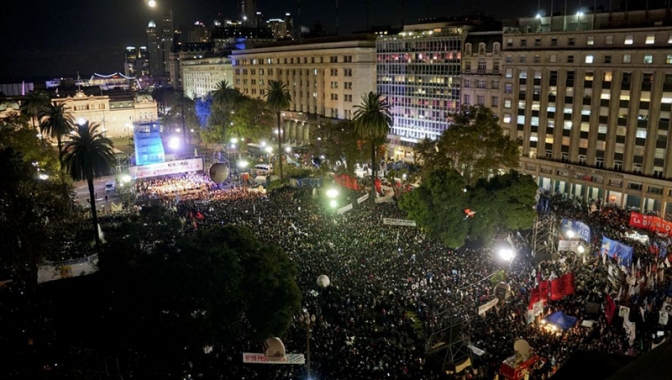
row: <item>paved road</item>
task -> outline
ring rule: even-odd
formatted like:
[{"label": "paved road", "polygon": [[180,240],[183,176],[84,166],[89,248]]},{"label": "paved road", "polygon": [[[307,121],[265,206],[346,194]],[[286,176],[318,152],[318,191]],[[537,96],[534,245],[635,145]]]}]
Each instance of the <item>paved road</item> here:
[{"label": "paved road", "polygon": [[[108,196],[107,203],[105,199],[105,185],[107,182],[115,180],[114,176],[96,178],[94,181],[94,189],[96,200],[97,210],[108,210],[110,209],[110,202],[120,203],[121,201],[118,193],[114,191],[107,193]],[[80,181],[73,184],[77,199],[81,205],[86,205],[89,198],[89,193],[86,181]]]}]

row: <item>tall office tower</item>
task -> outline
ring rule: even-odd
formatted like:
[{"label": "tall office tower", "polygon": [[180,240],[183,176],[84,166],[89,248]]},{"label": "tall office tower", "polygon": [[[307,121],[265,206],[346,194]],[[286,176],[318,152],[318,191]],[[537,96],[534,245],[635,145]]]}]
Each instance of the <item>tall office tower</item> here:
[{"label": "tall office tower", "polygon": [[293,24],[292,19],[289,13],[286,13],[284,20],[279,18],[275,19],[270,19],[266,22],[266,26],[272,31],[275,38],[278,39],[292,39]]},{"label": "tall office tower", "polygon": [[141,76],[146,76],[150,75],[150,57],[148,48],[145,46],[141,46],[138,51],[137,55],[136,66],[136,76],[143,77]]},{"label": "tall office tower", "polygon": [[209,38],[207,27],[206,28],[205,24],[197,20],[190,28],[188,32],[188,38],[187,42],[190,43],[208,42]]},{"label": "tall office tower", "polygon": [[150,21],[146,30],[147,34],[147,48],[149,52],[149,57],[150,61],[149,70],[151,75],[155,76],[159,76],[164,74],[164,63],[161,52],[161,43],[160,34],[156,26],[156,22]]},{"label": "tall office tower", "polygon": [[393,125],[389,136],[391,152],[396,159],[413,160],[413,146],[424,138],[437,139],[448,127],[448,114],[457,110],[460,105],[460,65],[462,41],[468,27],[464,25],[464,21],[447,21],[428,24],[405,25],[403,31],[397,34],[380,35],[376,43],[377,61],[377,91],[387,98],[392,107]]},{"label": "tall office tower", "polygon": [[240,18],[242,22],[243,26],[253,27],[257,27],[257,16],[256,18],[257,10],[257,0],[239,0],[239,8]]},{"label": "tall office tower", "polygon": [[161,43],[161,56],[163,68],[163,74],[169,74],[169,64],[170,54],[173,44],[175,31],[173,25],[172,10],[166,10],[162,19],[161,28],[161,37],[160,35]]},{"label": "tall office tower", "polygon": [[136,76],[136,63],[138,56],[138,52],[136,48],[130,46],[126,48],[124,56],[124,76]]},{"label": "tall office tower", "polygon": [[672,143],[669,131],[672,114],[672,27],[667,9],[649,9],[640,11],[587,13],[560,16],[518,19],[516,24],[503,30],[503,63],[502,124],[519,143],[522,154],[521,171],[536,176],[540,188],[586,199],[601,199],[607,203],[668,214],[672,213]]}]

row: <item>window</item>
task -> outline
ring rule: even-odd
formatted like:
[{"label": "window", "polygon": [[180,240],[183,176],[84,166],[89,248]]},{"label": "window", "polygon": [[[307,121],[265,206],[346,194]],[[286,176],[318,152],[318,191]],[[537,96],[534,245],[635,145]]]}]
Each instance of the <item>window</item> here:
[{"label": "window", "polygon": [[480,106],[484,106],[485,104],[484,96],[480,95],[478,95],[477,98],[477,104]]},{"label": "window", "polygon": [[575,38],[573,37],[569,37],[568,40],[568,45],[570,46],[574,46],[575,44]]},{"label": "window", "polygon": [[465,43],[465,54],[467,55],[471,55],[472,49],[472,45],[471,43],[467,43],[466,45]]},{"label": "window", "polygon": [[465,79],[464,82],[463,87],[467,88],[471,87],[470,84],[470,79]]},{"label": "window", "polygon": [[631,61],[631,55],[629,54],[624,54],[623,57],[623,63],[630,63]]},{"label": "window", "polygon": [[511,114],[507,113],[505,113],[503,118],[503,122],[509,124],[507,123],[511,123]]},{"label": "window", "polygon": [[348,77],[352,77],[352,69],[344,69],[344,76]]},{"label": "window", "polygon": [[655,43],[655,35],[647,35],[645,42],[645,44],[650,45]]},{"label": "window", "polygon": [[557,37],[553,37],[552,39],[551,37],[551,46],[557,46]]},{"label": "window", "polygon": [[668,54],[666,57],[666,64],[672,64],[672,55]]},{"label": "window", "polygon": [[574,56],[572,55],[568,55],[567,59],[567,63],[573,63],[574,61]]},{"label": "window", "polygon": [[644,64],[652,64],[653,62],[653,56],[651,55],[645,55],[643,61]]},{"label": "window", "polygon": [[523,47],[527,46],[527,40],[523,38],[523,39],[520,40],[520,46]]},{"label": "window", "polygon": [[470,105],[470,95],[465,94],[464,97],[464,104],[466,105]]},{"label": "window", "polygon": [[586,41],[587,45],[591,46],[594,45],[594,36],[588,36]]},{"label": "window", "polygon": [[499,71],[500,69],[500,65],[499,61],[495,61],[494,63],[493,61],[493,70],[495,73]]},{"label": "window", "polygon": [[511,68],[507,68],[506,70],[505,77],[508,78],[512,78],[513,76],[513,69]]},{"label": "window", "polygon": [[505,91],[503,92],[508,93],[512,93],[512,84],[510,83],[506,83],[505,86]]},{"label": "window", "polygon": [[492,96],[491,101],[492,108],[493,107],[498,107],[498,97],[496,96]]},{"label": "window", "polygon": [[592,64],[594,60],[594,56],[592,55],[586,55],[585,59],[585,63],[588,64]]},{"label": "window", "polygon": [[478,61],[478,70],[481,71],[485,71],[487,67],[486,62],[484,61]]},{"label": "window", "polygon": [[512,103],[511,99],[505,99],[504,102],[504,108],[511,108],[512,104]]},{"label": "window", "polygon": [[605,44],[608,45],[613,45],[613,37],[612,35],[608,35],[606,36],[605,37]]},{"label": "window", "polygon": [[535,42],[534,45],[537,46],[541,46],[541,38],[535,38]]},{"label": "window", "polygon": [[526,61],[526,57],[525,55],[521,55],[519,58],[520,63],[525,63]]},{"label": "window", "polygon": [[557,55],[555,54],[551,54],[549,60],[552,63],[556,63],[557,61]]},{"label": "window", "polygon": [[607,64],[611,63],[611,55],[605,55],[604,58],[604,63]]},{"label": "window", "polygon": [[497,80],[492,80],[491,83],[491,88],[494,89],[499,89],[499,81]]},{"label": "window", "polygon": [[624,44],[627,45],[632,45],[634,41],[633,35],[626,35],[625,38]]},{"label": "window", "polygon": [[513,47],[513,39],[511,38],[507,38],[507,47]]}]

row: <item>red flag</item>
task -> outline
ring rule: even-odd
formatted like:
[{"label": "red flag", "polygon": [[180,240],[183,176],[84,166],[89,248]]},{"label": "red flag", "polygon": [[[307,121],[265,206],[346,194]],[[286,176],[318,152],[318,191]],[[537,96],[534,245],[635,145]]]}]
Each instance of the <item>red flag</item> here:
[{"label": "red flag", "polygon": [[196,219],[201,220],[205,219],[204,218],[204,215],[199,211],[197,211],[196,218]]},{"label": "red flag", "polygon": [[538,289],[534,289],[531,291],[529,304],[528,309],[528,310],[532,310],[533,309],[533,305],[541,299],[540,297],[540,293]]},{"label": "red flag", "polygon": [[548,300],[548,294],[550,290],[550,281],[541,281],[539,284],[539,289],[540,299],[544,301]]},{"label": "red flag", "polygon": [[564,276],[562,276],[551,281],[551,294],[550,296],[551,300],[559,300],[563,298],[565,296],[564,291]]},{"label": "red flag", "polygon": [[381,193],[382,193],[381,179],[377,178],[374,181],[374,185],[376,192]]},{"label": "red flag", "polygon": [[609,325],[611,323],[616,310],[616,306],[610,295],[607,294],[606,297],[605,316]]},{"label": "red flag", "polygon": [[564,282],[564,295],[569,295],[574,294],[575,290],[575,283],[574,274],[570,272],[564,275],[563,274]]}]

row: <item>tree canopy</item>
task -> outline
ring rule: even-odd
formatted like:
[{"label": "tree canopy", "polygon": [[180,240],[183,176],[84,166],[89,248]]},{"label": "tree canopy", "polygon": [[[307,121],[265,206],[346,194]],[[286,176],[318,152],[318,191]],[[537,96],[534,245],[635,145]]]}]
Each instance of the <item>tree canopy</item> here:
[{"label": "tree canopy", "polygon": [[534,208],[538,187],[532,176],[524,175],[514,171],[480,180],[473,186],[468,186],[466,179],[456,171],[447,169],[438,169],[423,177],[423,181],[419,188],[403,195],[400,202],[400,207],[407,212],[409,217],[447,245],[454,248],[461,246],[467,241],[478,242],[487,245],[496,237],[514,231],[531,228],[536,215]]},{"label": "tree canopy", "polygon": [[435,143],[428,141],[421,142],[416,148],[416,153],[423,162],[426,173],[439,168],[455,169],[464,175],[468,182],[473,185],[480,179],[499,172],[517,168],[519,164],[519,152],[516,142],[504,134],[497,118],[488,107],[463,106],[458,112],[451,115],[452,124]]},{"label": "tree canopy", "polygon": [[354,130],[354,124],[349,120],[342,120],[344,121],[321,123],[310,135],[311,141],[311,145],[317,155],[324,155],[326,160],[330,162],[332,166],[335,166],[338,173],[353,175],[355,170],[355,163],[363,161],[365,157],[364,151],[361,146],[361,141]]},{"label": "tree canopy", "polygon": [[376,146],[382,144],[385,140],[393,121],[391,113],[391,106],[386,97],[382,98],[380,94],[370,92],[362,97],[361,103],[355,106],[356,111],[353,119],[357,135],[364,140],[368,140],[371,151],[372,179],[377,176],[376,152]]}]

